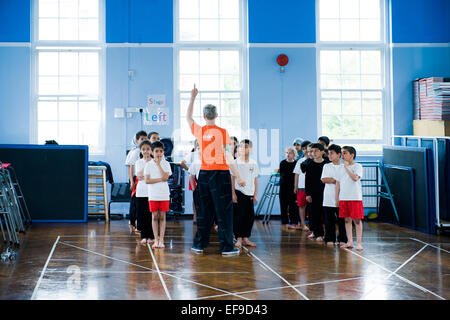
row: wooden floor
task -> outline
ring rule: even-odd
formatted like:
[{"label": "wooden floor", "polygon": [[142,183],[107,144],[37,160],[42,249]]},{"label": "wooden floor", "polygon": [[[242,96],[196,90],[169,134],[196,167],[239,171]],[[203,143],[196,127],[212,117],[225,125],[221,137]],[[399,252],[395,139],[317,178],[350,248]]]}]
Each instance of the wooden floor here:
[{"label": "wooden floor", "polygon": [[194,230],[191,220],[167,221],[166,249],[153,250],[137,243],[138,237],[129,234],[126,220],[112,221],[109,225],[94,220],[86,224],[67,224],[33,225],[23,237],[16,262],[0,262],[0,299],[253,299],[387,299],[450,299],[450,238],[446,236],[437,237],[382,223],[364,223],[363,252],[328,247],[307,239],[305,234],[300,231],[283,231],[278,220],[274,220],[267,226],[255,221],[252,238],[258,248],[241,252],[240,256],[224,257],[220,256],[217,234],[212,235],[210,246],[202,256],[190,252]]}]

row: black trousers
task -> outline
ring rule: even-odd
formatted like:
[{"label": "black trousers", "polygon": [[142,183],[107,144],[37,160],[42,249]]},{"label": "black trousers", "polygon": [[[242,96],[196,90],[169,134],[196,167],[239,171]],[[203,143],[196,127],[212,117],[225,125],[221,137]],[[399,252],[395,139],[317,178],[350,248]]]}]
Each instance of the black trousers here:
[{"label": "black trousers", "polygon": [[337,241],[347,243],[347,238],[345,226],[345,218],[339,218],[339,208],[333,207],[323,207],[324,212],[325,226],[326,230],[325,235],[325,242],[336,242],[336,222],[338,223],[339,235],[338,233]]},{"label": "black trousers", "polygon": [[235,234],[236,238],[247,238],[251,236],[251,232],[255,218],[253,199],[253,196],[249,196],[237,190],[235,190],[238,201],[237,206],[237,218],[238,220],[236,224]]},{"label": "black trousers", "polygon": [[197,212],[197,231],[193,241],[194,246],[198,248],[205,248],[209,245],[210,233],[214,218],[214,215],[217,215],[218,227],[218,234],[220,242],[220,251],[230,251],[234,249],[233,240],[233,206],[232,199],[231,178],[229,170],[201,170],[199,174],[197,189],[198,187],[199,197]]},{"label": "black trousers", "polygon": [[137,228],[141,233],[141,239],[147,238],[154,239],[154,235],[152,227],[152,215],[149,208],[149,203],[147,197],[136,197],[137,224]]},{"label": "black trousers", "polygon": [[324,232],[322,224],[323,218],[323,195],[318,194],[316,195],[311,195],[312,199],[311,208],[311,220],[312,226],[311,224],[311,229],[314,234],[315,237],[322,237],[324,236]]},{"label": "black trousers", "polygon": [[299,212],[298,207],[296,202],[297,198],[293,191],[294,189],[293,187],[291,188],[280,185],[279,195],[281,215],[281,220],[282,224],[298,224],[299,220]]},{"label": "black trousers", "polygon": [[[130,224],[134,227],[136,227],[137,214],[136,205],[136,197],[135,195],[131,197],[129,211],[129,218]],[[136,177],[134,175],[133,179],[134,183],[136,181]]]}]

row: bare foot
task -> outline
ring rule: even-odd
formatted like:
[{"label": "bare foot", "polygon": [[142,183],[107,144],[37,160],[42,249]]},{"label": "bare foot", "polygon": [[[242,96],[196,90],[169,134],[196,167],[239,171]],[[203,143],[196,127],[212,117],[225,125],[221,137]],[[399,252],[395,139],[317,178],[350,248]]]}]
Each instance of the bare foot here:
[{"label": "bare foot", "polygon": [[304,231],[310,231],[308,227],[307,226],[303,226],[302,229]]},{"label": "bare foot", "polygon": [[130,232],[131,233],[133,233],[135,230],[134,226],[132,226],[129,222],[128,224]]},{"label": "bare foot", "polygon": [[341,247],[347,243],[344,242],[340,242],[339,245]]},{"label": "bare foot", "polygon": [[243,245],[252,247],[256,247],[256,244],[252,242],[248,239],[244,239]]},{"label": "bare foot", "polygon": [[294,225],[289,224],[285,226],[287,227],[285,228],[290,229],[296,229],[296,226]]},{"label": "bare foot", "polygon": [[145,238],[141,240],[140,243],[142,245],[146,245],[147,243],[147,238],[146,240]]},{"label": "bare foot", "polygon": [[334,242],[327,242],[326,245],[329,246],[334,246]]},{"label": "bare foot", "polygon": [[236,249],[237,248],[241,248],[242,246],[242,239],[240,238],[238,238],[235,244]]},{"label": "bare foot", "polygon": [[315,237],[313,233],[312,233],[307,237],[310,239],[316,238]]},{"label": "bare foot", "polygon": [[319,242],[323,242],[323,237],[320,236],[315,239],[315,240]]},{"label": "bare foot", "polygon": [[361,244],[357,244],[356,249],[358,251],[363,251],[363,248]]},{"label": "bare foot", "polygon": [[155,249],[158,248],[157,243],[159,242],[155,241],[151,247],[153,248],[151,249]]},{"label": "bare foot", "polygon": [[157,248],[165,248],[164,241],[165,240],[160,240],[159,243],[159,247]]},{"label": "bare foot", "polygon": [[218,231],[218,225],[214,225],[214,229],[217,233]]},{"label": "bare foot", "polygon": [[353,243],[347,243],[343,245],[342,244],[341,248],[345,248],[352,249],[353,247]]},{"label": "bare foot", "polygon": [[151,244],[154,243],[154,239],[147,239],[147,244]]}]

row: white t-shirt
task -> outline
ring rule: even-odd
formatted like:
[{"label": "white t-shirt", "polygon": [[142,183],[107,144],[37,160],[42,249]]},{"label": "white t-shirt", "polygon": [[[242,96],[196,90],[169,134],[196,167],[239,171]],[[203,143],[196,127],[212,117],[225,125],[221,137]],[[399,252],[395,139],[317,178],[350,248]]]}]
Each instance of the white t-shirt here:
[{"label": "white t-shirt", "polygon": [[199,153],[200,152],[195,151],[190,153],[189,153],[187,157],[185,157],[186,164],[189,168],[188,172],[189,172],[190,175],[195,175],[197,179],[200,171],[201,163],[201,159]]},{"label": "white t-shirt", "polygon": [[[148,190],[148,197],[149,201],[163,201],[170,200],[170,191],[167,180],[166,182],[160,182],[152,184],[147,184]],[[153,159],[147,163],[144,170],[144,174],[145,176],[149,175],[151,179],[156,179],[162,177],[161,173],[155,161]],[[164,172],[168,172],[170,176],[172,173],[170,163],[163,158],[161,161],[161,166]]]},{"label": "white t-shirt", "polygon": [[[335,184],[327,183],[326,182],[324,190],[323,205],[325,207],[337,207],[335,196]],[[338,176],[340,170],[343,165],[342,164],[336,165],[332,163],[328,163],[324,165],[321,177],[321,179],[326,178],[332,178],[336,180]]]},{"label": "white t-shirt", "polygon": [[130,151],[129,152],[126,158],[125,164],[126,166],[135,165],[136,161],[140,159],[140,150],[139,148],[135,148]]},{"label": "white t-shirt", "polygon": [[[145,181],[145,176],[143,180],[139,179],[136,189],[136,197],[148,197],[148,189],[147,185]],[[148,162],[145,161],[145,159],[139,159],[135,164],[135,174],[138,178],[138,172],[144,170],[146,165]],[[152,159],[148,160],[151,161],[151,160]]]},{"label": "white t-shirt", "polygon": [[354,163],[353,165],[348,166],[351,172],[352,172],[360,177],[357,181],[353,181],[345,169],[344,165],[340,168],[336,179],[340,184],[339,201],[355,201],[362,200],[362,188],[361,179],[363,176],[363,170],[362,165],[358,163]]},{"label": "white t-shirt", "polygon": [[304,189],[305,187],[305,173],[302,172],[300,166],[302,162],[308,159],[307,157],[300,158],[297,162],[293,172],[294,173],[299,175],[298,180],[298,188],[300,189]]},{"label": "white t-shirt", "polygon": [[257,164],[255,160],[251,159],[247,162],[243,161],[241,158],[236,158],[235,162],[237,169],[241,177],[247,184],[243,187],[238,184],[237,179],[235,181],[235,190],[237,190],[248,196],[254,196],[255,188],[255,178],[257,178],[259,174],[259,169]]}]

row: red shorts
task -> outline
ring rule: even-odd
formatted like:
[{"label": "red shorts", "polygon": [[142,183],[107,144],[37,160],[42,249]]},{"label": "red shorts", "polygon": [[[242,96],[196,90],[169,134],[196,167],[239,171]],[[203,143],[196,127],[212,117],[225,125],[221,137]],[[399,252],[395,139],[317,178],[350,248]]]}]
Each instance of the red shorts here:
[{"label": "red shorts", "polygon": [[149,204],[150,212],[157,212],[155,211],[168,212],[169,210],[170,200],[165,200],[167,201],[149,201]]},{"label": "red shorts", "polygon": [[339,218],[344,218],[349,217],[352,219],[364,219],[364,215],[363,202],[360,200],[356,201],[339,201]]},{"label": "red shorts", "polygon": [[303,207],[307,205],[306,196],[306,195],[305,191],[298,191],[297,194],[297,204],[299,207]]}]

